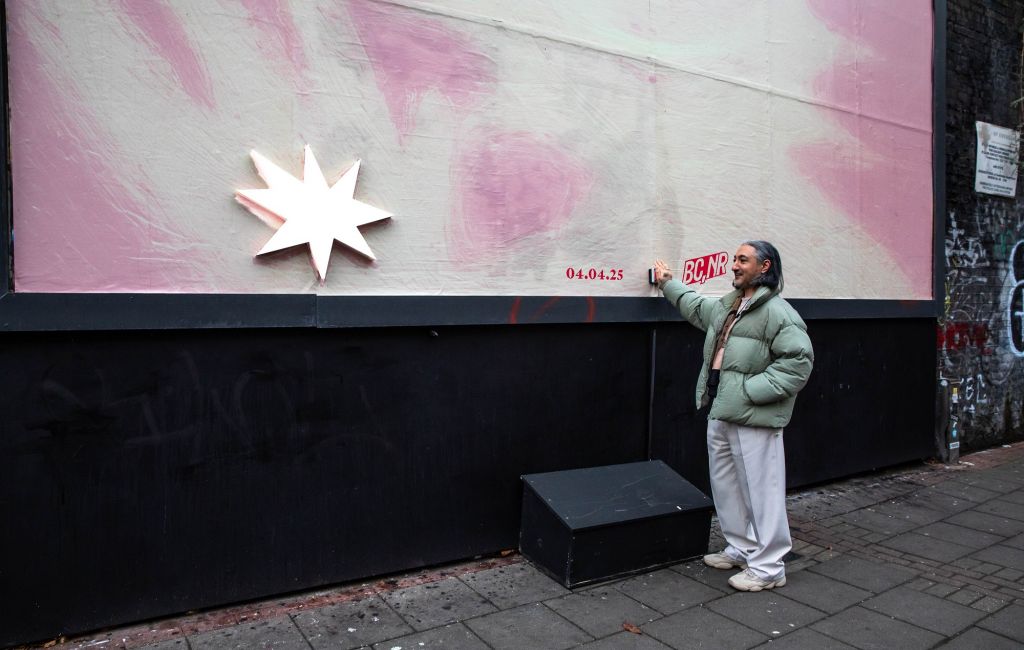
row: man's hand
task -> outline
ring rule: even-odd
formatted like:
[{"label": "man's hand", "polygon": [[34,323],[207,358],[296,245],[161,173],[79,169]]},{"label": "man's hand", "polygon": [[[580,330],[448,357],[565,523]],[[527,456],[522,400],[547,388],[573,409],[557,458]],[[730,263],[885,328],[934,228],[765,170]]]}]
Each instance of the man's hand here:
[{"label": "man's hand", "polygon": [[667,263],[660,259],[657,259],[654,264],[655,280],[659,287],[663,287],[665,283],[672,279],[672,275]]}]

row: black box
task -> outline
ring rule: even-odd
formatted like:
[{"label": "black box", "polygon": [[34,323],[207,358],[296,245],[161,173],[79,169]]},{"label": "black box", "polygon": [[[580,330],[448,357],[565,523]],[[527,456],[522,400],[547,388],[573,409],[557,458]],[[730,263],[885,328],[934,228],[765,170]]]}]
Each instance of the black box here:
[{"label": "black box", "polygon": [[707,553],[712,505],[711,500],[661,461],[647,461],[618,465],[525,475],[520,542],[521,553],[566,587],[574,587],[670,564]]}]

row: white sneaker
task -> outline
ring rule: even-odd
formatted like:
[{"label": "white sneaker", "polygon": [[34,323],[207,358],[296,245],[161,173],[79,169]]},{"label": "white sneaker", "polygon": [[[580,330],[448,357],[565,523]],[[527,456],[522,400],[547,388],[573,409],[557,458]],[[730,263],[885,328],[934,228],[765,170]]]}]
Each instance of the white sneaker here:
[{"label": "white sneaker", "polygon": [[734,588],[740,591],[746,591],[753,592],[785,586],[787,581],[784,575],[774,580],[769,580],[758,577],[748,569],[747,569],[729,578],[728,583]]},{"label": "white sneaker", "polygon": [[747,565],[744,561],[735,559],[723,552],[708,554],[703,557],[703,561],[707,566],[718,569],[725,569],[740,568],[745,569]]}]

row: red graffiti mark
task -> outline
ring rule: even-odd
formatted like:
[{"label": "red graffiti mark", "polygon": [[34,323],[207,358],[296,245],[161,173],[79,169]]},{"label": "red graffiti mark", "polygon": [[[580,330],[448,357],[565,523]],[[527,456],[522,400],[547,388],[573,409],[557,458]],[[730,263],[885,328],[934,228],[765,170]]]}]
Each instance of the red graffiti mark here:
[{"label": "red graffiti mark", "polygon": [[957,351],[969,348],[977,349],[985,353],[991,353],[988,343],[990,339],[990,332],[986,323],[947,323],[945,327],[937,330],[937,348],[953,351]]},{"label": "red graffiti mark", "polygon": [[[540,318],[562,300],[562,297],[551,297],[530,314],[529,318],[524,321],[529,323],[539,321]],[[522,306],[522,297],[515,297],[509,313],[508,324],[519,324],[519,313]],[[596,314],[596,301],[591,297],[586,297],[587,313],[584,322],[590,323],[594,321]]]},{"label": "red graffiti mark", "polygon": [[552,297],[545,302],[541,307],[534,311],[529,320],[533,323],[535,321],[560,301],[561,297]]},{"label": "red graffiti mark", "polygon": [[509,324],[517,324],[518,320],[518,313],[521,306],[522,299],[520,297],[516,297],[514,301],[511,309],[509,315]]},{"label": "red graffiti mark", "polygon": [[683,283],[688,284],[702,284],[708,280],[725,274],[728,266],[729,254],[723,251],[703,256],[686,260],[683,265]]}]

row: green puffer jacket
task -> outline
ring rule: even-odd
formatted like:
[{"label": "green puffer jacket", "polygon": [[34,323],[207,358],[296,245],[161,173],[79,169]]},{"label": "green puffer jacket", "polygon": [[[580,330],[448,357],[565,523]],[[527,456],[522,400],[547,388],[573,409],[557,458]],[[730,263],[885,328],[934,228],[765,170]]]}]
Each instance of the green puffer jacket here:
[{"label": "green puffer jacket", "polygon": [[[747,426],[781,428],[787,425],[791,417],[797,392],[806,384],[813,365],[813,352],[804,321],[788,303],[767,287],[759,287],[747,309],[736,320],[725,346],[718,391],[707,417]],[[707,404],[706,384],[717,334],[739,292],[735,290],[720,298],[702,296],[676,279],[663,285],[664,295],[680,312],[687,321],[706,332],[703,354],[704,361],[697,384],[696,401],[698,409]]]}]

